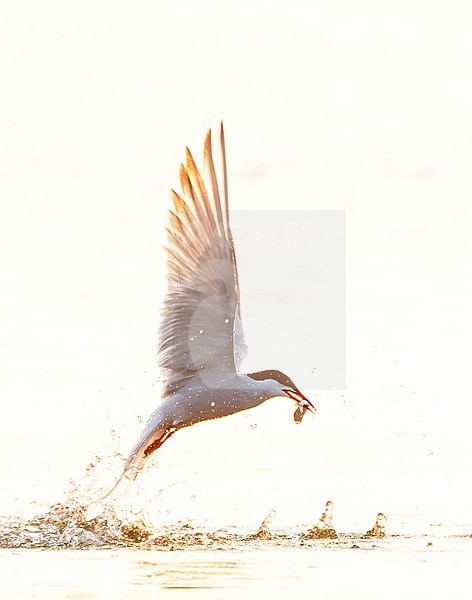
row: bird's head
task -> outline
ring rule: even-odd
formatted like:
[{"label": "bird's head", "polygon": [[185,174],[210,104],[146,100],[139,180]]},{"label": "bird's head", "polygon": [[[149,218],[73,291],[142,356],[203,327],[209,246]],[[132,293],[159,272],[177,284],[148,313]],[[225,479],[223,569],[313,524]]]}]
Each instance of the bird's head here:
[{"label": "bird's head", "polygon": [[289,377],[280,371],[274,370],[269,370],[248,374],[252,379],[266,381],[267,383],[271,382],[272,392],[273,396],[286,396],[296,402],[297,406],[294,415],[294,419],[295,423],[300,424],[306,412],[309,411],[314,414],[317,410],[314,406],[303,394]]}]

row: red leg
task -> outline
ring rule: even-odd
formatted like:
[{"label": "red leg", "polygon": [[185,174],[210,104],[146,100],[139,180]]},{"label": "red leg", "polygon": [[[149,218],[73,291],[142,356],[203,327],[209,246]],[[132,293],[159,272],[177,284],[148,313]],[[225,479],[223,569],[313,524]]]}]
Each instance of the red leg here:
[{"label": "red leg", "polygon": [[158,438],[153,441],[144,451],[144,456],[147,457],[151,454],[156,450],[162,446],[162,444],[170,438],[176,430],[175,427],[167,430]]}]

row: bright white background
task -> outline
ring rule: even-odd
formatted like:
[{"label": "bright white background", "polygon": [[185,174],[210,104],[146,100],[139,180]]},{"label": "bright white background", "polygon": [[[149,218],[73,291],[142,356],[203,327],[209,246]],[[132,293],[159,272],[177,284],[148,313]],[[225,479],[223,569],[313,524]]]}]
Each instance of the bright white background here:
[{"label": "bright white background", "polygon": [[[471,170],[471,13],[467,2],[239,2],[3,2],[0,8],[0,261],[0,513],[32,513],[60,499],[71,477],[77,480],[93,455],[128,450],[140,428],[135,415],[147,416],[157,402],[156,338],[158,306],[164,290],[163,233],[170,186],[176,186],[185,144],[199,152],[206,129],[223,118],[226,125],[232,209],[347,210],[347,390],[318,393],[318,415],[295,428],[291,407],[276,399],[250,414],[201,425],[178,434],[161,451],[156,468],[141,485],[164,487],[159,506],[174,521],[179,517],[255,526],[270,508],[277,508],[280,527],[314,520],[327,498],[334,500],[339,530],[367,529],[380,509],[390,518],[391,531],[423,531],[436,522],[471,531],[470,440],[471,286],[470,280]],[[251,368],[266,368],[262,332],[252,316],[261,310],[259,290],[242,288],[242,298]],[[288,354],[281,339],[279,369],[296,372],[297,348]],[[292,307],[272,296],[270,312],[280,317]],[[240,262],[241,279],[251,265]],[[112,428],[122,437],[113,442]]]}]

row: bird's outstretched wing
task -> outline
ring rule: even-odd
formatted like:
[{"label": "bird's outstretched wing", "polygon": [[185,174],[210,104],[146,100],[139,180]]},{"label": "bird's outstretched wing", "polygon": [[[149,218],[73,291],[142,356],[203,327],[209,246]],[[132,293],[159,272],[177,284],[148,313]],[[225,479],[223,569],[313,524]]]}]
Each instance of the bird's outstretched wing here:
[{"label": "bird's outstretched wing", "polygon": [[174,393],[189,381],[198,377],[209,387],[223,384],[226,374],[235,373],[246,352],[239,308],[239,293],[235,253],[229,222],[227,175],[223,125],[221,125],[220,135],[221,167],[219,178],[213,158],[210,129],[205,140],[203,177],[199,172],[190,152],[187,148],[186,165],[181,166],[180,175],[182,190],[181,196],[172,191],[174,210],[169,211],[168,244],[168,291],[164,300],[159,337],[158,363],[164,372],[165,382],[163,392],[164,397]]}]

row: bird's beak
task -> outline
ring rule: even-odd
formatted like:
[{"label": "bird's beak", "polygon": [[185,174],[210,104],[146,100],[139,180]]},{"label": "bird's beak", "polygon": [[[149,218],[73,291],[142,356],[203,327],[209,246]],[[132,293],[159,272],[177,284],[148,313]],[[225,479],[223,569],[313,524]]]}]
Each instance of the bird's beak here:
[{"label": "bird's beak", "polygon": [[298,406],[299,408],[303,408],[308,411],[309,411],[313,414],[317,413],[316,412],[316,409],[312,403],[308,400],[308,399],[304,398],[302,400],[298,401]]},{"label": "bird's beak", "polygon": [[307,411],[309,411],[315,415],[316,409],[312,403],[300,392],[295,393],[291,390],[285,390],[288,396],[297,402],[297,406],[296,410],[294,414],[294,419],[297,424],[301,423],[304,416]]},{"label": "bird's beak", "polygon": [[316,409],[312,403],[299,391],[296,392],[292,390],[283,390],[289,397],[297,402],[299,407],[309,411],[314,414],[316,411]]}]

